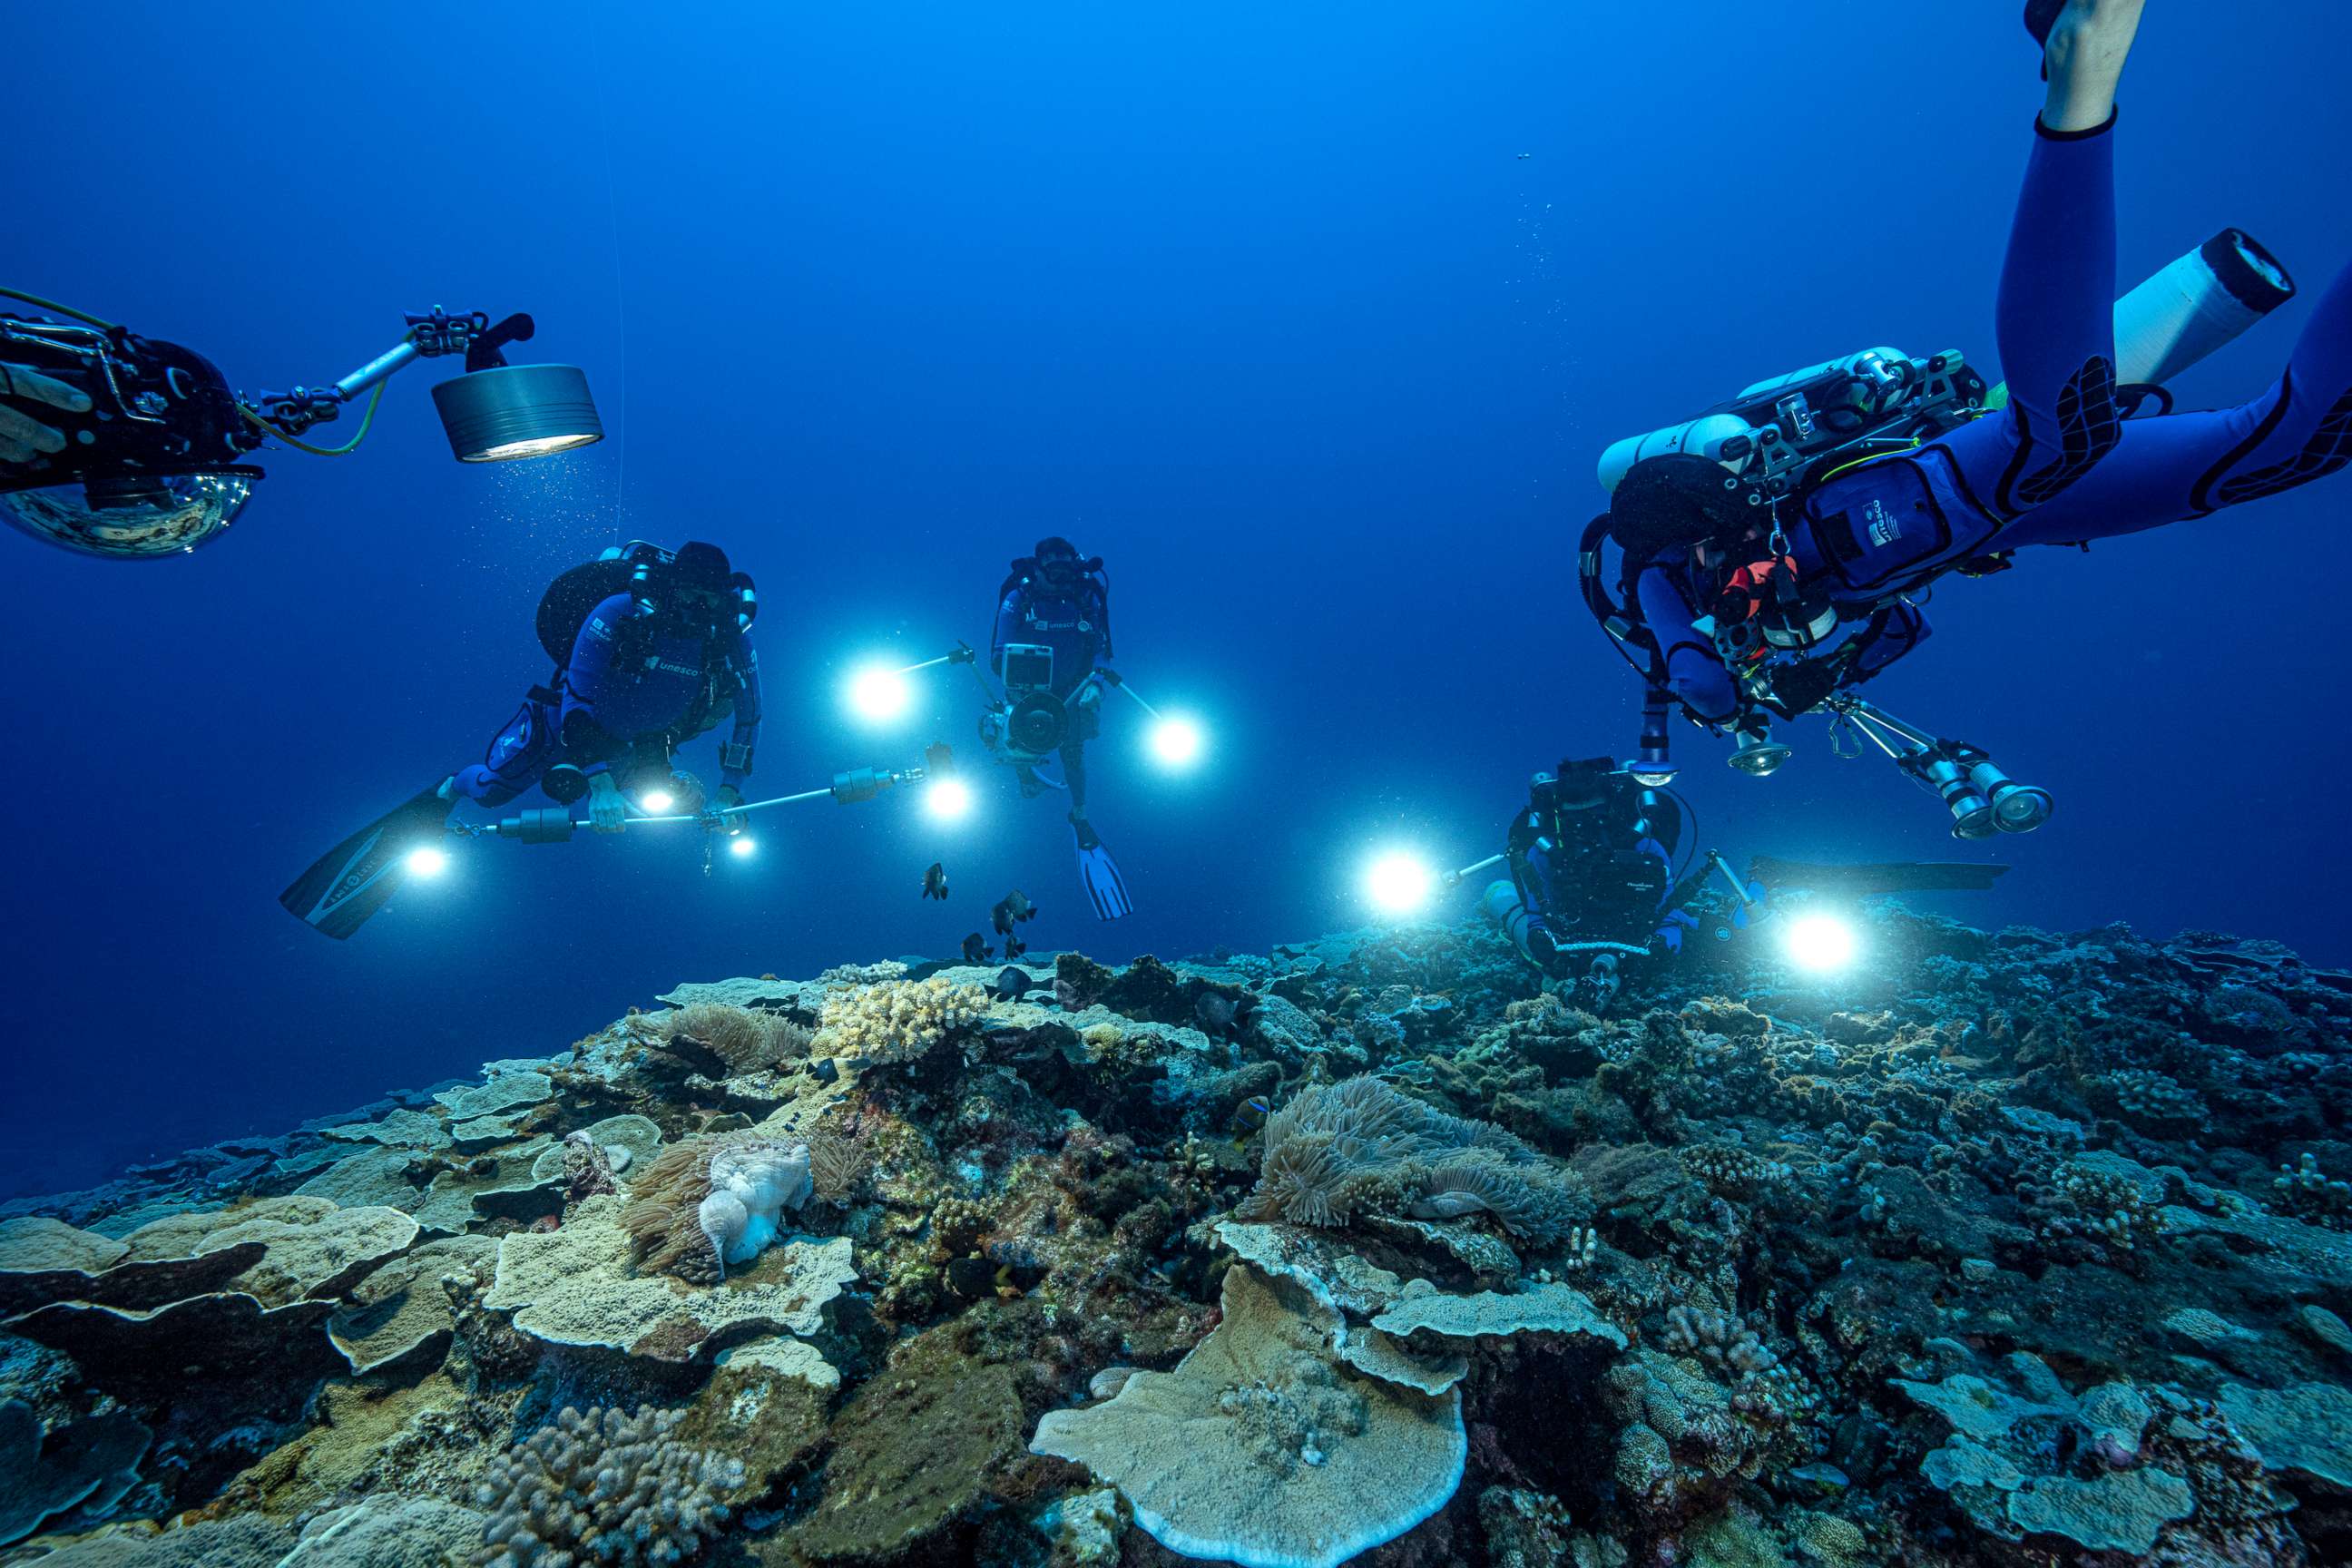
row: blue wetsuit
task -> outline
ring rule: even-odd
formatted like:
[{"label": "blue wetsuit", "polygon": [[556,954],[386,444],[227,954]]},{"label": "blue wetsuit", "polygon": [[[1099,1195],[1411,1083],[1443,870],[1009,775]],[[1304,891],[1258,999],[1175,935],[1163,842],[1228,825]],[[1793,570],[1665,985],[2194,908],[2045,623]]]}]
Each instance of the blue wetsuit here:
[{"label": "blue wetsuit", "polygon": [[756,658],[746,636],[730,626],[712,637],[703,629],[639,622],[632,596],[618,593],[597,604],[583,626],[554,689],[534,689],[514,717],[491,741],[483,762],[457,774],[457,792],[486,807],[513,800],[557,763],[569,763],[593,776],[656,747],[664,763],[677,744],[709,731],[731,711],[732,740],[721,748],[721,783],[740,791],[748,774],[762,712]]},{"label": "blue wetsuit", "polygon": [[1066,700],[1085,678],[1112,656],[1108,621],[1107,596],[1094,577],[1081,577],[1068,591],[1055,591],[1041,576],[1025,576],[1008,590],[998,606],[992,639],[992,667],[1001,668],[1003,651],[1009,643],[1050,647],[1054,652],[1053,694]]},{"label": "blue wetsuit", "polygon": [[[1079,576],[1068,590],[1055,590],[1039,574],[1023,576],[1006,591],[998,607],[992,634],[991,667],[1002,670],[1003,648],[1013,643],[1053,648],[1052,694],[1067,701],[1089,676],[1112,658],[1106,592],[1099,579],[1090,574]],[[1068,735],[1059,753],[1075,813],[1085,815],[1087,790],[1083,745],[1099,733],[1099,685],[1093,685],[1071,706]]]},{"label": "blue wetsuit", "polygon": [[[1872,462],[1820,485],[1786,525],[1790,554],[1804,580],[1827,584],[1849,638],[1864,638],[1848,679],[1866,679],[1926,639],[1926,617],[1902,597],[1960,563],[1996,550],[2115,537],[2198,516],[2305,483],[2352,463],[2352,268],[2339,274],[2318,301],[2281,377],[2261,396],[2233,408],[2123,420],[2116,397],[2113,334],[2116,251],[2111,121],[2093,132],[2053,133],[2039,126],[2010,237],[1997,300],[1995,336],[2011,392],[2008,410],[1964,425],[1912,453]],[[1680,552],[1653,560],[1636,580],[1641,610],[1666,656],[1668,686],[1701,719],[1727,720],[1737,707],[1731,683],[1711,644],[1690,626],[1713,597],[1714,584],[1694,583],[1689,561]]]},{"label": "blue wetsuit", "polygon": [[1672,861],[1681,836],[1681,817],[1653,792],[1623,785],[1607,786],[1601,797],[1580,810],[1557,805],[1540,786],[1509,834],[1510,866],[1530,934],[1547,936],[1559,947],[1598,942],[1649,946],[1654,952],[1678,953],[1684,933],[1696,921],[1669,906],[1675,882]]}]

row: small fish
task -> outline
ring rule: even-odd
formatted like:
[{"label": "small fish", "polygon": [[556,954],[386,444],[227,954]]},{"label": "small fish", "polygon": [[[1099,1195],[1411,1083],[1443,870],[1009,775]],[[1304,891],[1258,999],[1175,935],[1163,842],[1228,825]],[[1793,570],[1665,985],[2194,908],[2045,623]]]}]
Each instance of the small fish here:
[{"label": "small fish", "polygon": [[949,879],[942,862],[935,862],[924,872],[921,896],[925,899],[944,901],[949,898]]},{"label": "small fish", "polygon": [[1003,945],[1004,956],[1009,960],[1017,959],[1029,949],[1029,944],[1012,935],[1007,932]]},{"label": "small fish", "polygon": [[1528,160],[1531,156],[1531,153],[1522,152],[1516,154],[1517,159],[1522,161]]},{"label": "small fish", "polygon": [[985,942],[982,933],[976,931],[967,935],[962,943],[961,952],[964,962],[971,963],[985,963],[994,956],[994,949]]},{"label": "small fish", "polygon": [[1235,1111],[1233,1118],[1233,1125],[1244,1137],[1263,1128],[1270,1111],[1270,1107],[1265,1096],[1255,1096],[1244,1101]]},{"label": "small fish", "polygon": [[1026,972],[1017,967],[1009,966],[1001,971],[992,991],[1002,1000],[1015,1001],[1025,995],[1034,984]]},{"label": "small fish", "polygon": [[1033,920],[1036,912],[1035,907],[1021,889],[1015,889],[992,909],[992,921],[994,931],[999,934],[1010,934],[1015,923]]}]

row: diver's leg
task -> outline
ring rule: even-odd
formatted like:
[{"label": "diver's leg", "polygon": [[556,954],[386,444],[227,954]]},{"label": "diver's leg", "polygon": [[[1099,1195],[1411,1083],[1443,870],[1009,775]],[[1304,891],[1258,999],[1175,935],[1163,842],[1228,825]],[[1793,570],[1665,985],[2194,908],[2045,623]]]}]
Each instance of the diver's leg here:
[{"label": "diver's leg", "polygon": [[2122,442],[2111,458],[2054,501],[2018,521],[2000,537],[2003,547],[2072,542],[2130,533],[2276,493],[2352,466],[2352,267],[2346,268],[2322,295],[2296,342],[2286,371],[2263,395],[2237,407],[2134,419],[2125,423]]},{"label": "diver's leg", "polygon": [[2045,56],[2050,83],[2011,230],[1996,300],[1996,340],[2010,396],[2007,413],[1976,421],[1943,438],[1979,504],[2004,521],[2044,503],[2087,473],[2116,446],[2121,420],[2115,396],[2113,304],[2116,294],[2116,234],[2112,140],[2115,86],[2137,27],[2143,0],[2074,0],[2053,27]]},{"label": "diver's leg", "polygon": [[456,795],[485,807],[499,807],[517,797],[541,777],[553,751],[554,716],[548,704],[527,700],[488,745],[483,762],[459,771],[448,786]]},{"label": "diver's leg", "polygon": [[2053,132],[2091,131],[2106,123],[2115,111],[2115,90],[2138,27],[2145,0],[2072,0],[2055,21],[2046,41],[2044,65],[2048,83],[2041,122]]}]

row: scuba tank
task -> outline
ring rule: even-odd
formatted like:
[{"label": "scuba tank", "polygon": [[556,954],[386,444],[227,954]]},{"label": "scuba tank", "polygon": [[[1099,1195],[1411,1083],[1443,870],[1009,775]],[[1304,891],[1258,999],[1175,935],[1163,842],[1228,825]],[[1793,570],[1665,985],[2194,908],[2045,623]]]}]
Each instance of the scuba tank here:
[{"label": "scuba tank", "polygon": [[1507,879],[1497,879],[1490,882],[1481,896],[1480,912],[1502,930],[1522,959],[1536,963],[1528,944],[1529,919],[1525,904],[1514,882]]},{"label": "scuba tank", "polygon": [[2293,297],[2296,288],[2281,262],[2241,229],[2226,228],[2152,276],[2116,303],[2115,321],[2118,378],[2126,384],[2163,384],[2234,339],[2265,315]]},{"label": "scuba tank", "polygon": [[1975,416],[1983,407],[1988,384],[1955,351],[1915,360],[1892,348],[1878,346],[1757,383],[1698,418],[1617,441],[1604,450],[1597,468],[1600,483],[1612,495],[1635,463],[1670,452],[1694,452],[1759,485],[1772,498],[1789,494],[1812,459],[1830,454],[1850,455],[1855,444],[1885,437],[1891,447],[1941,434]]},{"label": "scuba tank", "polygon": [[[667,574],[677,565],[677,553],[643,541],[631,541],[626,545],[606,549],[595,559],[568,569],[552,582],[543,595],[535,616],[535,635],[560,671],[568,665],[576,638],[595,606],[616,594],[626,593],[635,601],[640,617],[656,613]],[[735,571],[725,584],[737,602],[735,623],[738,631],[747,631],[758,615],[757,590],[750,574]]]},{"label": "scuba tank", "polygon": [[[1613,500],[1637,464],[1694,458],[1717,465],[1727,490],[1766,511],[1852,464],[1930,441],[1968,420],[2007,406],[2006,385],[1991,386],[1955,352],[1917,359],[1879,346],[1752,384],[1733,398],[1699,416],[1614,442],[1601,453],[1597,478]],[[2126,389],[2127,415],[2151,395],[2167,410],[2171,400],[2160,384],[2228,342],[2295,293],[2293,279],[2274,256],[2242,230],[2227,227],[2156,273],[2116,302],[2114,322],[2118,377]],[[1587,527],[1579,546],[1579,584],[1589,610],[1647,686],[1643,754],[1653,768],[1669,768],[1662,725],[1652,710],[1667,702],[1663,654],[1642,617],[1633,584],[1643,564],[1681,539],[1628,538],[1622,519],[1605,512]],[[1768,569],[1753,585],[1770,588],[1756,610],[1758,651],[1801,654],[1836,630],[1838,617],[1824,597]],[[1622,554],[1614,594],[1606,580],[1606,550],[1614,542]],[[1759,743],[1748,749],[1776,766],[1787,748]]]}]

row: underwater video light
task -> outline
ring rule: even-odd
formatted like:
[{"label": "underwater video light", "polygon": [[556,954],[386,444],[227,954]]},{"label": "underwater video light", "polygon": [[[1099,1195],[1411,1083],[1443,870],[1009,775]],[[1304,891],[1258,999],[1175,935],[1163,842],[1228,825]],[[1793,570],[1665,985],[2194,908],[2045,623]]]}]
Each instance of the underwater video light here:
[{"label": "underwater video light", "polygon": [[1186,716],[1170,715],[1160,718],[1150,730],[1149,742],[1153,756],[1164,767],[1173,770],[1188,769],[1199,761],[1205,745],[1203,733],[1197,722]]},{"label": "underwater video light", "polygon": [[747,834],[738,833],[729,840],[729,852],[737,858],[750,858],[757,852],[757,841]]},{"label": "underwater video light", "polygon": [[554,364],[490,367],[435,384],[431,392],[456,458],[466,463],[499,462],[548,456],[601,441],[604,434],[583,373],[575,366]]},{"label": "underwater video light", "polygon": [[846,700],[853,712],[863,721],[876,724],[887,723],[904,715],[912,700],[911,685],[900,671],[886,666],[875,665],[863,668],[852,676],[846,689]]},{"label": "underwater video light", "polygon": [[[389,377],[420,358],[463,354],[466,373],[432,389],[455,456],[463,462],[489,462],[543,456],[602,440],[604,432],[583,372],[573,365],[507,365],[501,349],[534,335],[532,318],[519,313],[493,325],[483,312],[408,314],[406,332],[394,347],[331,384],[246,397],[202,354],[36,296],[1,288],[0,296],[68,320],[0,313],[0,360],[79,395],[76,407],[42,406],[38,418],[62,437],[62,448],[0,472],[0,521],[59,548],[111,559],[143,559],[186,552],[221,535],[237,520],[265,472],[247,460],[271,440],[315,456],[348,456],[366,438]],[[310,447],[299,437],[363,394],[368,397],[358,432],[341,447]]]},{"label": "underwater video light", "polygon": [[1781,932],[1784,955],[1794,967],[1816,973],[1828,973],[1844,970],[1853,963],[1860,950],[1859,935],[1851,923],[1832,914],[1810,913],[1793,917]]},{"label": "underwater video light", "polygon": [[1367,867],[1362,884],[1365,896],[1378,909],[1390,915],[1402,916],[1416,913],[1427,906],[1437,886],[1438,877],[1426,860],[1407,851],[1391,851],[1376,857]]},{"label": "underwater video light", "polygon": [[421,878],[437,877],[447,869],[448,858],[445,850],[436,846],[428,844],[420,846],[409,851],[404,860],[405,868],[410,874]]},{"label": "underwater video light", "polygon": [[970,814],[973,803],[969,784],[958,776],[933,777],[925,794],[925,805],[929,816],[943,822],[960,821]]},{"label": "underwater video light", "polygon": [[656,788],[646,792],[640,798],[638,804],[646,814],[658,815],[669,812],[676,804],[675,796],[665,789]]}]

